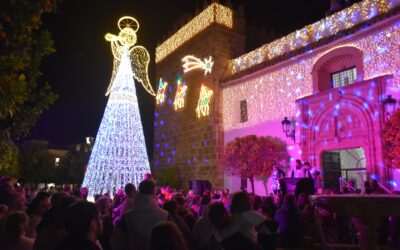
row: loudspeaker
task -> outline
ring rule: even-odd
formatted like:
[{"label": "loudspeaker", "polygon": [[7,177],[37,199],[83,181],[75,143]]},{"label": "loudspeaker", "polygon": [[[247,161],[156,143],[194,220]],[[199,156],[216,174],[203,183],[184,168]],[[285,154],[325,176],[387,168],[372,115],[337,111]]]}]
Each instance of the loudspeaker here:
[{"label": "loudspeaker", "polygon": [[212,184],[207,180],[189,180],[189,189],[192,189],[194,192],[195,193],[200,196],[202,195],[204,191],[211,191],[212,187]]}]

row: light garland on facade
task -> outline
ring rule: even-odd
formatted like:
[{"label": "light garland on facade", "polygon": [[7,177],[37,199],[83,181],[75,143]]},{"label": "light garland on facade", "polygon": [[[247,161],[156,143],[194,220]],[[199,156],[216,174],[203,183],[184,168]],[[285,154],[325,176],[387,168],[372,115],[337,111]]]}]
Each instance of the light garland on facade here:
[{"label": "light garland on facade", "polygon": [[[358,48],[362,51],[363,55],[364,80],[373,78],[380,75],[390,74],[394,74],[393,83],[389,90],[395,92],[400,92],[400,51],[400,46],[397,44],[400,39],[400,22],[395,20],[386,26],[377,31],[362,36],[355,39],[351,36],[339,43],[334,42],[320,53],[310,53],[299,56],[294,60],[288,60],[283,67],[272,67],[260,76],[254,77],[240,83],[226,86],[223,90],[223,122],[225,131],[245,127],[249,127],[269,121],[280,121],[285,116],[293,116],[296,112],[295,100],[313,94],[313,84],[312,73],[313,67],[319,58],[328,52],[344,46],[350,46]],[[247,99],[248,117],[247,123],[240,123],[240,110],[238,109],[240,101]]]},{"label": "light garland on facade", "polygon": [[168,83],[163,81],[162,78],[160,78],[158,92],[157,90],[156,101],[157,104],[161,104],[164,103],[166,94],[166,89],[168,85]]},{"label": "light garland on facade", "polygon": [[210,56],[202,61],[202,60],[196,57],[191,55],[188,55],[183,58],[182,59],[183,64],[182,66],[184,70],[183,72],[186,73],[192,70],[196,69],[200,69],[204,70],[204,75],[211,73],[214,62],[213,61],[212,56]]},{"label": "light garland on facade", "polygon": [[201,88],[199,97],[198,104],[196,109],[197,117],[200,118],[203,116],[208,116],[210,107],[209,106],[210,101],[213,94],[213,91],[208,89],[205,85],[202,85]]},{"label": "light garland on facade", "polygon": [[214,23],[219,24],[228,28],[231,29],[233,28],[233,11],[227,7],[216,3],[213,3],[180,29],[173,35],[156,48],[156,58],[155,60],[157,64],[164,59],[173,52],[196,35]]},{"label": "light garland on facade", "polygon": [[[150,56],[147,50],[142,46],[133,46],[136,44],[137,40],[136,32],[139,28],[139,24],[136,19],[126,16],[119,19],[118,24],[120,31],[118,35],[115,35],[108,33],[105,35],[105,39],[111,42],[111,46],[112,52],[114,56],[114,67],[113,74],[116,73],[115,69],[117,68],[119,63],[120,63],[121,57],[125,50],[129,52],[131,56],[131,60],[133,65],[133,75],[137,81],[141,82],[146,91],[152,95],[155,96],[154,90],[153,90],[148,77],[148,65],[150,60]],[[107,90],[106,95],[108,95],[112,90],[114,79],[114,75]]]},{"label": "light garland on facade", "polygon": [[96,138],[90,157],[86,174],[83,181],[82,186],[89,189],[88,200],[94,200],[94,195],[109,193],[112,197],[117,190],[123,188],[128,182],[138,186],[143,177],[146,173],[150,173],[150,169],[146,147],[137,99],[134,78],[134,73],[131,64],[130,54],[128,50],[124,48],[120,56],[118,66],[115,70],[116,72],[111,84],[110,95]]},{"label": "light garland on facade", "polygon": [[177,84],[177,89],[174,102],[174,109],[177,110],[181,109],[184,107],[185,103],[185,99],[184,99],[186,95],[187,87],[188,86],[184,85],[181,79],[178,79]]},{"label": "light garland on facade", "polygon": [[229,62],[229,66],[231,74],[234,74],[266,61],[270,60],[287,53],[304,47],[311,43],[313,43],[336,34],[341,31],[348,29],[369,20],[378,15],[386,13],[396,7],[400,5],[400,1],[396,0],[364,0],[319,21],[293,32],[286,36],[264,45],[246,54],[234,59]]}]

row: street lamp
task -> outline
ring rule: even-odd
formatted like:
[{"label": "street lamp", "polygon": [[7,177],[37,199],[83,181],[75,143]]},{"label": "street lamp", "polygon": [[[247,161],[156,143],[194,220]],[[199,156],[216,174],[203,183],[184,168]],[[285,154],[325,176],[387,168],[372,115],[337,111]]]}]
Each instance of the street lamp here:
[{"label": "street lamp", "polygon": [[285,119],[281,121],[283,133],[288,137],[291,138],[295,143],[295,129],[292,122],[286,117],[283,118]]},{"label": "street lamp", "polygon": [[396,109],[396,106],[397,100],[391,97],[393,96],[389,95],[388,95],[386,99],[383,101],[385,113],[386,122],[390,117],[395,111]]}]

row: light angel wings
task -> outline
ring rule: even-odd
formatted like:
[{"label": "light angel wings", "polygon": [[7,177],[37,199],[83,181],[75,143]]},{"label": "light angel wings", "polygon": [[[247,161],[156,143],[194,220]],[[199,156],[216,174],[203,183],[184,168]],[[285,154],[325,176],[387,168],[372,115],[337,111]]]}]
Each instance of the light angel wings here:
[{"label": "light angel wings", "polygon": [[118,35],[114,35],[109,33],[106,34],[105,39],[111,42],[111,46],[112,52],[114,56],[113,71],[111,81],[106,93],[106,96],[110,94],[115,76],[121,59],[122,53],[127,49],[130,56],[134,78],[138,81],[142,83],[147,92],[154,96],[156,95],[150,83],[148,75],[148,65],[150,60],[150,56],[147,50],[142,46],[135,46],[137,39],[136,32],[139,28],[139,24],[136,19],[126,16],[119,19],[118,24],[120,31]]}]

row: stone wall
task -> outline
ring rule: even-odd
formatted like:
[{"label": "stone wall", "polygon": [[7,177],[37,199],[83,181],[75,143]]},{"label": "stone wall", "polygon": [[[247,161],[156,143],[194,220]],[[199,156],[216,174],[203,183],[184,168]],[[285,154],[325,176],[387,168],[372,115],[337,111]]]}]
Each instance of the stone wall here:
[{"label": "stone wall", "polygon": [[[221,162],[223,150],[222,101],[220,81],[227,72],[226,71],[228,61],[244,52],[244,21],[236,16],[233,30],[214,24],[210,26],[156,65],[156,79],[163,78],[168,84],[166,94],[166,102],[161,105],[156,105],[154,129],[154,170],[156,177],[168,168],[179,167],[183,185],[187,185],[188,180],[209,180],[216,187],[223,187],[224,173]],[[196,70],[183,74],[181,59],[187,55],[192,55],[202,59],[212,56],[214,61],[212,73],[204,76],[204,70]],[[214,91],[211,99],[209,116],[199,118],[195,115],[202,83]],[[174,110],[174,101],[177,88],[176,80],[181,76],[187,87],[185,99],[185,106],[179,110]]]}]

